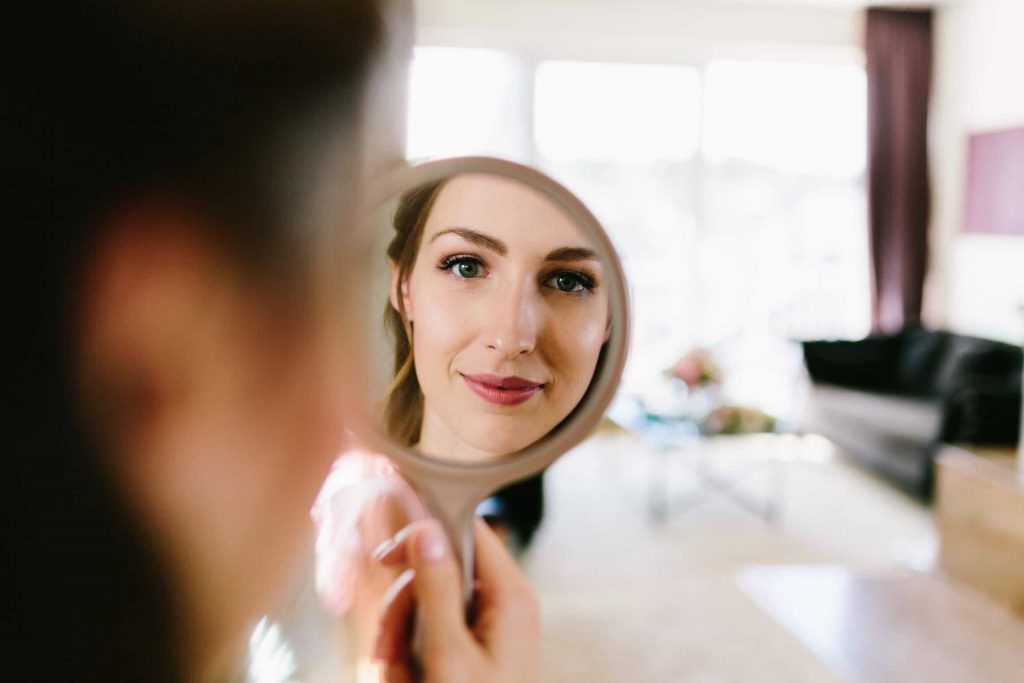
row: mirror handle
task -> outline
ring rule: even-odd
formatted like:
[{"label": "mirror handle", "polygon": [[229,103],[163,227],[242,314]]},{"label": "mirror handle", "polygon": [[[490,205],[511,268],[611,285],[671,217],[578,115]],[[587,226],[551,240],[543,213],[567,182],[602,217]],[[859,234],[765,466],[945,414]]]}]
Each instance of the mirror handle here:
[{"label": "mirror handle", "polygon": [[[444,504],[430,496],[428,500],[428,506],[444,528],[459,568],[461,583],[463,608],[467,621],[471,618],[475,569],[475,551],[474,520],[477,503],[473,502],[458,507]],[[425,625],[418,613],[413,630],[412,649],[413,655],[421,672],[424,647],[424,637]]]},{"label": "mirror handle", "polygon": [[463,605],[468,617],[470,611],[473,594],[475,552],[474,524],[475,508],[453,520],[451,528],[447,528],[448,536],[452,543],[454,553],[460,568],[462,587]]}]

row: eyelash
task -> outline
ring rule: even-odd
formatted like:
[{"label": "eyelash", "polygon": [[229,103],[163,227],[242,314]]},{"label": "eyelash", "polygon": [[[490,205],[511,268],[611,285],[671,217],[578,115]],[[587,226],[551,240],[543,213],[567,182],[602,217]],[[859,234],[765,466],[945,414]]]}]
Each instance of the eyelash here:
[{"label": "eyelash", "polygon": [[454,272],[455,266],[461,263],[474,263],[478,265],[486,272],[486,265],[482,260],[475,256],[467,254],[456,254],[444,258],[438,266],[440,270],[447,272],[455,278],[465,280],[478,278],[470,278],[459,275]]},{"label": "eyelash", "polygon": [[[587,274],[579,271],[565,270],[558,270],[545,275],[542,281],[542,285],[562,294],[581,297],[593,292],[596,287],[595,279]],[[467,277],[457,274],[454,269],[461,263],[474,263],[486,272],[486,264],[478,257],[468,254],[456,254],[444,258],[438,265],[438,269],[445,272],[458,279],[463,280],[479,279],[479,277]],[[561,290],[555,286],[547,284],[559,276],[569,276],[576,280],[580,289],[574,289],[569,291]]]},{"label": "eyelash", "polygon": [[[593,278],[586,274],[578,271],[564,270],[559,270],[546,276],[543,281],[544,285],[549,287],[560,293],[580,297],[592,293],[596,286]],[[562,290],[548,283],[561,276],[567,276],[573,278],[577,281],[577,286],[581,288],[568,291]]]}]

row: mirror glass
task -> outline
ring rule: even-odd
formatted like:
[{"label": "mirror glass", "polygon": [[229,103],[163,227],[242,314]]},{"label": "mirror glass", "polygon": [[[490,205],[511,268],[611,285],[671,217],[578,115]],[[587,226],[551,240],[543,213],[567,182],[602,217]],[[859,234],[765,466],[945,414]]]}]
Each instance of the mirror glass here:
[{"label": "mirror glass", "polygon": [[371,219],[365,317],[366,346],[370,364],[367,412],[385,437],[426,457],[451,463],[482,465],[506,460],[541,442],[568,424],[607,368],[606,357],[615,329],[609,292],[623,287],[618,263],[609,263],[610,248],[596,221],[586,226],[550,188],[556,186],[492,172],[473,171],[439,174],[405,188],[382,203]]}]

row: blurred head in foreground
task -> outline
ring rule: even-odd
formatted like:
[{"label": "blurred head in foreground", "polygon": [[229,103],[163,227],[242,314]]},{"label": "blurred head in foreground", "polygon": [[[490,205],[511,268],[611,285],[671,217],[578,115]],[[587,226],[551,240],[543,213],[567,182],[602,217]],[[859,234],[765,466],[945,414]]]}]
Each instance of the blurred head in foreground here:
[{"label": "blurred head in foreground", "polygon": [[5,548],[4,625],[16,631],[22,660],[4,662],[39,679],[172,680],[220,675],[219,666],[230,666],[246,625],[270,605],[301,555],[311,502],[341,444],[338,400],[342,345],[334,315],[336,240],[353,208],[366,160],[361,138],[364,92],[383,38],[382,17],[373,0],[256,0],[247,3],[98,1],[70,3],[43,16],[7,16],[3,41],[18,57],[5,61],[4,176],[10,179],[4,217],[12,264],[4,272],[9,334],[5,410],[10,542]]}]

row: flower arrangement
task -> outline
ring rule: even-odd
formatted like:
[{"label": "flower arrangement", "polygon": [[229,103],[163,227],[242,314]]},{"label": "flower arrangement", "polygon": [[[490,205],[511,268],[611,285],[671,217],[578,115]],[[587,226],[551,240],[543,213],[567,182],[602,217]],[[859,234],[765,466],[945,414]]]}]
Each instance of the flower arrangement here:
[{"label": "flower arrangement", "polygon": [[721,380],[719,368],[712,360],[708,350],[698,348],[690,351],[681,358],[668,370],[667,374],[682,381],[690,388],[702,387],[719,384]]},{"label": "flower arrangement", "polygon": [[747,434],[773,432],[777,426],[775,418],[758,409],[740,406],[722,406],[713,410],[704,420],[702,426],[702,431],[707,434]]}]

